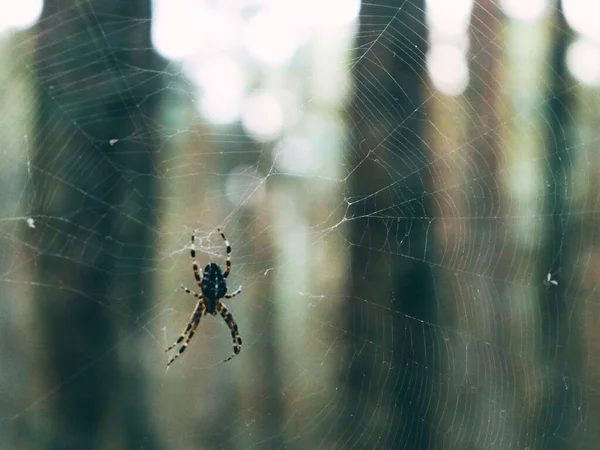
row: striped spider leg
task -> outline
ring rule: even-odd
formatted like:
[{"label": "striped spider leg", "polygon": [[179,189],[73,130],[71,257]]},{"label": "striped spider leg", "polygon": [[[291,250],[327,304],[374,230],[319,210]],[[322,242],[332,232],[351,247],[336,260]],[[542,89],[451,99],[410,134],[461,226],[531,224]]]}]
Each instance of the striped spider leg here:
[{"label": "striped spider leg", "polygon": [[198,303],[186,328],[177,340],[177,341],[165,350],[167,352],[169,351],[179,344],[187,337],[184,343],[176,354],[171,358],[167,364],[167,366],[171,365],[186,349],[193,337],[200,322],[202,315],[206,314],[206,307],[202,296],[182,285],[181,286],[187,294],[192,295],[199,299]]}]

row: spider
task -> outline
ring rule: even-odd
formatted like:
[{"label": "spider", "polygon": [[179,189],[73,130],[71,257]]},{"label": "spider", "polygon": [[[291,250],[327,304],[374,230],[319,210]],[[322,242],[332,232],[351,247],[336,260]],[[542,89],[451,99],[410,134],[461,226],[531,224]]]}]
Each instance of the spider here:
[{"label": "spider", "polygon": [[227,255],[225,272],[223,272],[219,265],[211,262],[205,267],[202,277],[196,261],[196,254],[194,245],[195,237],[195,230],[191,236],[191,247],[190,251],[194,276],[197,284],[201,291],[201,295],[181,284],[182,289],[188,294],[197,298],[198,302],[190,320],[185,329],[176,342],[166,349],[166,353],[185,340],[178,352],[167,364],[168,367],[185,351],[192,339],[203,315],[210,314],[215,315],[219,313],[231,331],[233,342],[233,353],[224,362],[229,361],[241,351],[242,341],[238,331],[238,326],[232,315],[221,301],[222,298],[231,299],[241,292],[241,286],[231,294],[227,294],[226,279],[231,271],[231,245],[220,228],[217,229],[225,243]]}]

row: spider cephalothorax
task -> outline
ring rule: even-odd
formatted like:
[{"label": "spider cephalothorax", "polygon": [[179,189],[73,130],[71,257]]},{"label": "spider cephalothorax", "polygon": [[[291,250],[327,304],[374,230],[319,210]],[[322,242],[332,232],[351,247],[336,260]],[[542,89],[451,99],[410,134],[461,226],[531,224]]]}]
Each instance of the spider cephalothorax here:
[{"label": "spider cephalothorax", "polygon": [[194,296],[198,299],[198,303],[186,328],[177,341],[165,351],[169,351],[185,339],[185,341],[173,358],[169,359],[168,366],[183,353],[193,338],[202,316],[208,314],[220,314],[230,329],[233,342],[233,354],[224,361],[228,361],[240,352],[242,343],[237,324],[231,314],[221,300],[232,298],[241,292],[241,286],[231,294],[227,294],[226,279],[231,271],[231,247],[223,232],[217,229],[225,243],[227,252],[226,267],[225,272],[215,263],[210,263],[205,267],[202,277],[197,264],[194,244],[195,232],[192,233],[190,251],[194,276],[197,284],[201,291],[201,295],[182,285],[181,286],[187,294]]}]

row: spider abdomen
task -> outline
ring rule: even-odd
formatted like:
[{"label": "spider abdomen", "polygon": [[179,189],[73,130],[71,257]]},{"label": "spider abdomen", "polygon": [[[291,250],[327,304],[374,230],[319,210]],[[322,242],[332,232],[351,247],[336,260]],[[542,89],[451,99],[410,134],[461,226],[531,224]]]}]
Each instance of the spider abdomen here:
[{"label": "spider abdomen", "polygon": [[215,263],[210,263],[205,267],[201,286],[203,295],[207,301],[206,303],[207,309],[207,313],[214,313],[214,309],[216,306],[216,301],[224,297],[227,292],[226,282],[223,276],[223,273],[220,267]]}]

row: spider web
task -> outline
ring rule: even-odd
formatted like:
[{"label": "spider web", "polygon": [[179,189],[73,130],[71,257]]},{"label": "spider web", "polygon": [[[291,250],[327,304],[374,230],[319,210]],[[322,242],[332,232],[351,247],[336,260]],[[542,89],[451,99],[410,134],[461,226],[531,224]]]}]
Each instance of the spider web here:
[{"label": "spider web", "polygon": [[[518,10],[518,2],[455,2],[449,11],[439,2],[362,3],[363,26],[342,19],[335,7],[289,2],[295,13],[277,16],[277,7],[264,2],[204,4],[202,35],[184,34],[186,44],[204,39],[205,46],[155,69],[142,63],[152,49],[142,41],[109,47],[112,37],[148,26],[148,20],[100,9],[91,1],[51,11],[41,19],[43,33],[13,32],[0,36],[5,65],[2,71],[3,148],[0,277],[3,370],[0,376],[0,446],[27,448],[27,433],[49,443],[59,398],[91,395],[101,382],[111,395],[96,443],[127,448],[597,448],[598,442],[597,282],[599,270],[596,236],[598,207],[597,72],[583,63],[599,45],[582,22],[565,23],[557,6],[539,1]],[[191,231],[196,230],[199,267],[213,261],[225,267],[225,247],[216,228],[222,227],[232,245],[232,270],[228,280],[229,293],[241,285],[242,293],[226,303],[238,323],[244,343],[241,354],[226,364],[221,361],[231,353],[231,335],[220,317],[204,317],[186,353],[167,370],[165,350],[186,327],[196,302],[179,288],[181,283],[196,291],[189,252]],[[81,350],[84,355],[56,373],[47,373],[44,314],[62,314],[75,322],[110,323],[112,339]],[[279,18],[280,46],[265,55],[244,32],[220,41],[209,25],[225,18],[241,29],[264,11]],[[243,89],[220,91],[215,104],[205,86],[216,81],[207,61],[216,61],[217,78],[244,74]],[[136,439],[121,438],[120,424],[135,415]],[[289,45],[290,14],[308,23]],[[131,394],[122,386],[140,386],[143,402],[122,407]],[[74,190],[80,199],[54,211],[50,206]],[[128,156],[148,159],[148,171],[130,169]],[[72,335],[63,345],[75,349],[90,336]],[[238,95],[246,102],[240,112],[225,108]],[[82,304],[95,307],[93,317],[78,316]],[[74,437],[59,447],[90,447]],[[57,277],[51,265],[64,263],[70,270]],[[74,71],[77,81],[66,85],[56,81]],[[106,211],[120,218],[107,232]],[[103,71],[117,71],[116,84],[101,77]],[[112,102],[127,105],[107,119]],[[197,23],[184,13],[182,30]],[[130,118],[132,125],[127,134],[117,126]],[[156,117],[143,108],[156,102]],[[117,197],[110,195],[116,185],[125,187]],[[110,152],[123,152],[123,159],[110,159]],[[106,65],[95,73],[91,60]],[[131,243],[140,231],[147,241]],[[79,44],[90,47],[80,60]],[[121,376],[132,384],[109,383]],[[586,8],[571,0],[566,8]],[[119,262],[105,266],[105,255]],[[128,282],[146,278],[148,286]],[[37,74],[39,95],[32,89]],[[45,149],[46,141],[62,145]]]}]

